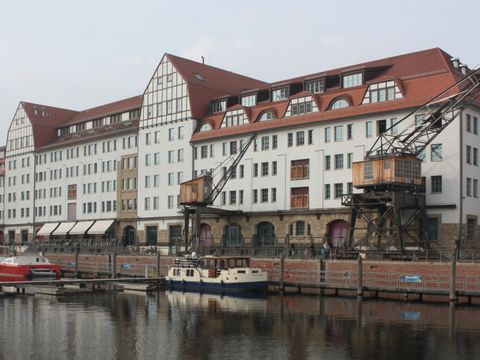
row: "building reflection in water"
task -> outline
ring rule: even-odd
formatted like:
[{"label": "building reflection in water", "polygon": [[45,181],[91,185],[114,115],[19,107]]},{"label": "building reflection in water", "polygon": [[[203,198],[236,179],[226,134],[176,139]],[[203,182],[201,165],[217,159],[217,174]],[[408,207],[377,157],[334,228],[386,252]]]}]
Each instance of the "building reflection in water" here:
[{"label": "building reflection in water", "polygon": [[251,359],[387,359],[422,358],[474,359],[480,352],[480,345],[477,340],[480,333],[480,309],[476,307],[451,307],[447,305],[385,301],[362,301],[344,298],[324,298],[313,296],[270,296],[266,298],[245,298],[205,294],[174,292],[161,292],[153,295],[109,294],[86,294],[58,299],[46,297],[0,297],[0,360],[21,358],[116,359]]}]

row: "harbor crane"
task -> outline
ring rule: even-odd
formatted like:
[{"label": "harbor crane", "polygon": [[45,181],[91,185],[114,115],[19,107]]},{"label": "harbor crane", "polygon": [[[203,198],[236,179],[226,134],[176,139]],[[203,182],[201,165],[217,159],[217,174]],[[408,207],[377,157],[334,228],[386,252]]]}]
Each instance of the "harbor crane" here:
[{"label": "harbor crane", "polygon": [[[358,189],[363,189],[363,193],[351,193],[342,196],[342,205],[351,207],[350,228],[346,241],[346,248],[353,251],[372,246],[376,250],[384,250],[395,249],[403,253],[408,245],[424,248],[428,248],[430,244],[425,235],[426,213],[425,195],[422,191],[421,155],[429,144],[451,123],[458,117],[465,108],[476,101],[480,94],[480,68],[471,71],[455,83],[426,103],[413,111],[388,128],[378,129],[381,133],[366,154],[363,161],[354,162],[352,167],[353,185]],[[357,224],[358,217],[363,220],[363,224]],[[399,132],[393,131],[401,127],[404,129]]]},{"label": "harbor crane", "polygon": [[[250,136],[246,142],[240,141],[240,147],[239,151],[225,159],[215,170],[223,170],[220,178],[215,184],[213,183],[214,177],[214,173],[208,173],[180,184],[180,203],[183,207],[184,219],[184,226],[185,250],[188,250],[194,246],[198,248],[199,244],[201,218],[202,214],[238,214],[240,211],[230,211],[211,207],[227,183],[233,175],[238,165],[252,143],[256,139],[257,133]],[[194,214],[195,222],[192,231],[191,238],[189,232],[190,216]],[[230,162],[229,167],[225,166]]]}]

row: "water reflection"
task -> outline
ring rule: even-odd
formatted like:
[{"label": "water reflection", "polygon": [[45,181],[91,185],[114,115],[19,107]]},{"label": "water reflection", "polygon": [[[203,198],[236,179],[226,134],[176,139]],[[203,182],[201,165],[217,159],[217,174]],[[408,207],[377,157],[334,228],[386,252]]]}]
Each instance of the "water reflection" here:
[{"label": "water reflection", "polygon": [[443,305],[381,301],[363,301],[341,298],[321,298],[313,296],[270,296],[266,298],[247,298],[171,291],[148,296],[125,294],[85,294],[58,299],[47,297],[0,297],[0,359],[130,359],[290,359],[402,359],[406,358],[437,359],[474,359],[480,352],[479,337],[480,309],[476,307],[455,308]]}]

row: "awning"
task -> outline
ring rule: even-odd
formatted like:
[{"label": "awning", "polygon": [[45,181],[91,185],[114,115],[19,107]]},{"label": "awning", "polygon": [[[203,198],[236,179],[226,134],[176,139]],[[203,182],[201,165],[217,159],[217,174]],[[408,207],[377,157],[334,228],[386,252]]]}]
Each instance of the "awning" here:
[{"label": "awning", "polygon": [[49,236],[55,229],[57,227],[59,223],[57,222],[53,223],[45,223],[36,234],[38,236]]},{"label": "awning", "polygon": [[65,235],[72,229],[75,224],[75,222],[62,222],[52,234],[53,235],[55,236],[60,235]]},{"label": "awning", "polygon": [[113,224],[114,220],[97,220],[94,225],[89,229],[87,233],[90,234],[95,235],[104,234],[112,224]]},{"label": "awning", "polygon": [[75,226],[67,233],[70,235],[83,235],[90,227],[94,222],[95,221],[80,221],[75,224]]}]

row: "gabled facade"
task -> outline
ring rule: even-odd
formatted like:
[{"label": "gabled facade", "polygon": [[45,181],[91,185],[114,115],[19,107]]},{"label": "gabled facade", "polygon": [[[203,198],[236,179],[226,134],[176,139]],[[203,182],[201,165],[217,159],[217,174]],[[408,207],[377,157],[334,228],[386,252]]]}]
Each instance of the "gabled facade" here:
[{"label": "gabled facade", "polygon": [[[462,77],[463,68],[456,66],[449,55],[438,48],[421,51],[285,80],[271,84],[169,54],[163,56],[142,95],[82,111],[75,111],[21,102],[9,129],[5,153],[5,178],[3,192],[3,232],[7,241],[26,242],[45,223],[75,221],[115,220],[110,233],[127,244],[159,244],[174,247],[182,238],[183,217],[179,203],[179,183],[210,172],[216,183],[227,169],[226,161],[236,156],[249,137],[256,132],[258,138],[247,151],[213,206],[228,210],[242,210],[242,215],[230,217],[205,216],[199,233],[202,245],[255,245],[260,246],[296,243],[322,243],[327,238],[340,247],[348,229],[348,210],[341,207],[340,196],[353,191],[351,169],[352,162],[362,160],[366,152],[383,131],[400,132],[406,125],[398,121]],[[473,104],[425,150],[423,172],[428,209],[428,235],[431,241],[450,247],[458,240],[467,247],[476,245],[479,210],[478,120],[480,116],[478,104]]]}]

